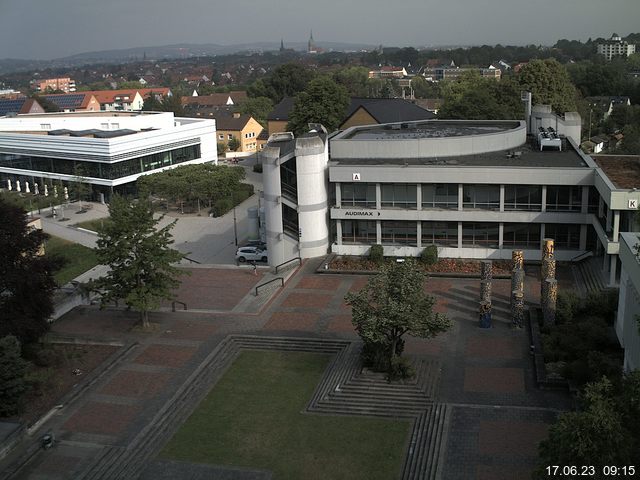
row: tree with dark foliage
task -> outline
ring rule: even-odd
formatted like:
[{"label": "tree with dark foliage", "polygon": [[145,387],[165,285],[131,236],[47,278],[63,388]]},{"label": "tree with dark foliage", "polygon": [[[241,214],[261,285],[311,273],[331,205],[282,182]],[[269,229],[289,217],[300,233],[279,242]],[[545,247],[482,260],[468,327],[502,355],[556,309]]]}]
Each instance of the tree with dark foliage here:
[{"label": "tree with dark foliage", "polygon": [[48,236],[40,230],[29,228],[26,215],[23,210],[0,199],[0,293],[0,337],[14,335],[22,344],[36,342],[49,328],[48,319],[54,311],[52,297],[56,284],[53,276],[54,272],[62,266],[62,260],[38,255],[42,245]]}]

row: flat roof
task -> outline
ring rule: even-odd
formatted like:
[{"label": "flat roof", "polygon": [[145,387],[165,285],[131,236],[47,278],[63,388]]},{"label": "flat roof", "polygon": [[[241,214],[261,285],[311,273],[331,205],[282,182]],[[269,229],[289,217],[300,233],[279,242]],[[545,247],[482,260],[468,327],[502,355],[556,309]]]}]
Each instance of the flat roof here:
[{"label": "flat roof", "polygon": [[343,159],[331,156],[330,164],[335,166],[346,165],[372,165],[445,166],[471,166],[502,167],[574,168],[590,168],[581,155],[565,141],[562,151],[549,149],[541,150],[527,143],[513,149],[470,155],[452,156],[448,157],[410,158],[349,158]]},{"label": "flat roof", "polygon": [[617,189],[627,189],[640,188],[640,155],[593,155],[591,156]]},{"label": "flat roof", "polygon": [[359,127],[341,138],[351,140],[379,140],[402,139],[438,138],[444,138],[481,135],[510,131],[520,127],[520,121],[451,121],[439,120],[435,121],[419,121]]}]

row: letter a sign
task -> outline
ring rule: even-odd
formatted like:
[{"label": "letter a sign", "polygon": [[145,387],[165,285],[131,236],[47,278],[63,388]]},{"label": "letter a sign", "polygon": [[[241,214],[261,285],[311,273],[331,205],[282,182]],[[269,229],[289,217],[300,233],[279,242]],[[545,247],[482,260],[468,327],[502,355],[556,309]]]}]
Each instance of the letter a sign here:
[{"label": "letter a sign", "polygon": [[352,173],[352,181],[360,181],[361,179],[360,173]]}]

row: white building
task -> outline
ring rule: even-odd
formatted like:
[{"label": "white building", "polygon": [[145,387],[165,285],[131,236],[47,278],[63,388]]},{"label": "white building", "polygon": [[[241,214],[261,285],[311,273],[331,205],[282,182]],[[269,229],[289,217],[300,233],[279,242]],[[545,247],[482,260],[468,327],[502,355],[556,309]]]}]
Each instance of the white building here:
[{"label": "white building", "polygon": [[78,112],[23,115],[0,118],[0,184],[7,185],[7,180],[35,183],[51,185],[54,180],[65,183],[73,181],[80,166],[84,177],[93,186],[93,193],[96,198],[101,194],[108,198],[113,192],[130,193],[135,192],[135,180],[141,175],[173,168],[178,165],[217,162],[216,129],[214,120],[175,117],[171,112]]},{"label": "white building", "polygon": [[618,309],[615,327],[619,341],[624,350],[624,367],[626,371],[634,370],[640,368],[640,324],[638,320],[640,313],[640,265],[637,253],[637,248],[640,243],[640,239],[637,233],[621,233],[620,256],[622,266]]},{"label": "white building", "polygon": [[636,46],[627,42],[622,40],[620,36],[615,32],[610,39],[601,43],[597,44],[597,53],[604,56],[608,62],[615,56],[623,56],[627,57],[634,54],[636,51]]}]

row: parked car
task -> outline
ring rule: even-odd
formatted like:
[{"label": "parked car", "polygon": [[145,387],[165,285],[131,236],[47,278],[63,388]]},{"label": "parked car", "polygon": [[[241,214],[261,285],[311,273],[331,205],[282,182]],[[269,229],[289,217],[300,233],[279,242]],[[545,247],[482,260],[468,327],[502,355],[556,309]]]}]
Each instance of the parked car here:
[{"label": "parked car", "polygon": [[244,246],[249,247],[256,247],[262,250],[267,250],[267,243],[260,240],[248,240]]},{"label": "parked car", "polygon": [[241,263],[248,261],[257,261],[268,262],[268,252],[257,247],[242,247],[237,250],[236,255],[236,260]]}]

